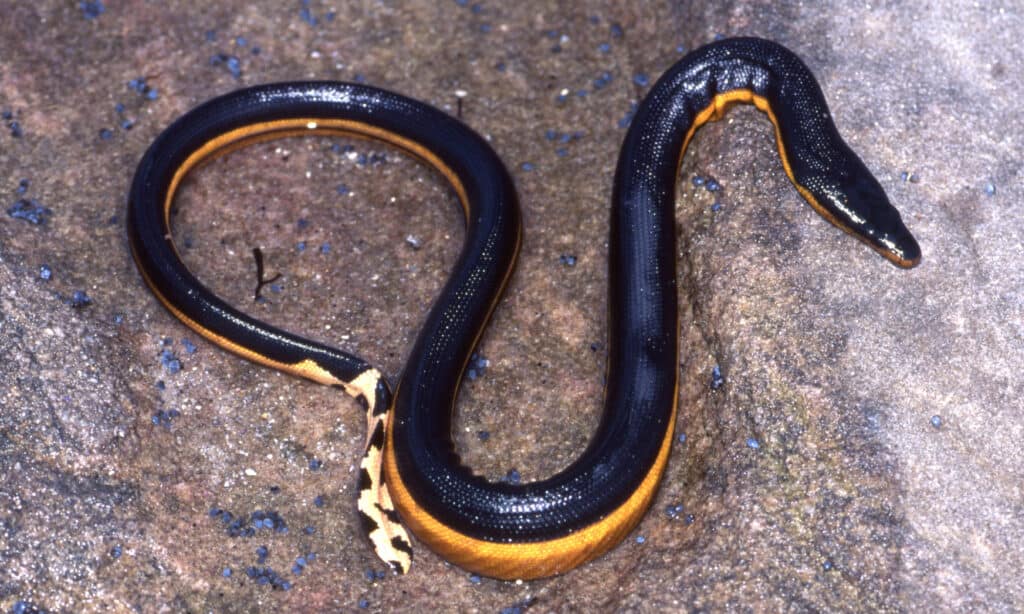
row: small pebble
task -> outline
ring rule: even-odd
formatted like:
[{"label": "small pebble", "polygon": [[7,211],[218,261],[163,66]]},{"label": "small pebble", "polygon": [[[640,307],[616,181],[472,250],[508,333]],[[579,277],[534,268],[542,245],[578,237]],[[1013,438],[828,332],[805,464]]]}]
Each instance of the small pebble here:
[{"label": "small pebble", "polygon": [[943,422],[941,417],[938,415],[933,415],[930,420],[931,425],[936,429],[941,428]]}]

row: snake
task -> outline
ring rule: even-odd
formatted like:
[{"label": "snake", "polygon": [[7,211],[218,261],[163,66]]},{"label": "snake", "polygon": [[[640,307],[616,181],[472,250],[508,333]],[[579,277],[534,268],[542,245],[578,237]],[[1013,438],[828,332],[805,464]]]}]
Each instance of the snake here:
[{"label": "snake", "polygon": [[[206,340],[257,363],[345,391],[366,409],[367,437],[359,468],[357,510],[374,551],[396,571],[408,571],[414,554],[407,528],[430,549],[461,568],[489,577],[526,580],[564,573],[610,550],[635,528],[652,503],[669,459],[677,413],[680,322],[677,301],[675,207],[681,162],[695,131],[737,104],[752,104],[770,119],[784,172],[807,203],[827,221],[858,239],[899,267],[911,268],[921,260],[921,250],[877,180],[839,134],[817,80],[799,57],[778,43],[756,38],[728,38],[694,49],[662,74],[637,107],[619,152],[611,198],[608,249],[607,379],[603,412],[590,442],[566,468],[547,478],[520,484],[487,481],[462,463],[452,440],[452,414],[467,364],[511,276],[522,239],[522,216],[513,180],[492,145],[458,119],[430,105],[370,85],[332,81],[281,82],[244,88],[202,103],[170,124],[154,141],[139,161],[129,192],[127,230],[133,258],[146,285],[169,312]],[[394,391],[382,372],[363,358],[267,324],[230,305],[203,285],[184,265],[170,232],[174,199],[185,177],[199,165],[257,141],[307,135],[354,136],[390,144],[431,166],[450,184],[464,212],[465,236],[458,258],[418,333]]]}]

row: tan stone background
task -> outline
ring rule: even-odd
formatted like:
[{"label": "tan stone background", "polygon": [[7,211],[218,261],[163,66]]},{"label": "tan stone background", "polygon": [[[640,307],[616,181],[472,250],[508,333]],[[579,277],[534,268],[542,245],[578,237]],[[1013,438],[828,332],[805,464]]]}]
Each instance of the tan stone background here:
[{"label": "tan stone background", "polygon": [[[768,611],[1018,611],[1024,608],[1024,531],[1021,372],[1024,362],[1021,169],[1022,115],[1012,96],[1024,81],[1021,2],[465,2],[247,2],[109,1],[94,19],[77,1],[0,2],[0,111],[12,112],[0,127],[0,604],[2,612],[31,605],[49,611],[522,611],[695,610]],[[750,109],[703,130],[683,165],[678,221],[684,347],[681,434],[657,502],[633,536],[605,557],[559,578],[520,584],[473,578],[420,547],[410,576],[388,576],[360,539],[352,494],[364,420],[348,397],[241,361],[196,337],[163,310],[139,280],[124,240],[124,203],[135,163],[162,127],[202,100],[247,84],[302,78],[361,79],[455,111],[457,91],[464,91],[462,118],[490,139],[516,176],[527,230],[520,266],[480,350],[491,364],[461,395],[457,436],[465,462],[494,479],[515,468],[526,480],[548,475],[572,461],[597,423],[604,367],[606,213],[623,117],[659,74],[682,54],[720,34],[774,38],[799,53],[819,78],[842,133],[876,173],[922,245],[925,261],[911,272],[897,269],[815,216],[781,174],[768,121]],[[264,319],[366,356],[395,380],[419,324],[458,249],[461,231],[453,196],[436,174],[391,149],[367,143],[308,139],[265,144],[232,155],[198,171],[184,189],[174,226],[188,263],[214,290]],[[244,516],[272,510],[288,524],[287,535],[264,527],[252,537],[230,537],[210,507]],[[252,303],[255,245],[282,279],[266,303]],[[52,211],[42,226],[5,214],[22,197]],[[288,592],[260,585],[244,572],[258,563],[292,584]],[[690,184],[694,174],[714,177],[724,187],[716,195]],[[726,381],[716,392],[707,385],[717,363]],[[297,557],[313,552],[300,576],[291,571]],[[92,303],[72,307],[74,292],[84,291]],[[142,77],[155,98],[128,86]],[[237,78],[223,59],[238,58]]]}]

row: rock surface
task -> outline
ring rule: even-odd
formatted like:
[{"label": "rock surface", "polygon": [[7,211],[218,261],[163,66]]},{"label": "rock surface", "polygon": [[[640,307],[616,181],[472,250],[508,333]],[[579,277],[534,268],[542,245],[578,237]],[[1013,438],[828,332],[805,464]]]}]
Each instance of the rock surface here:
[{"label": "rock surface", "polygon": [[[0,192],[4,211],[22,199],[46,221],[0,215],[0,611],[97,611],[585,610],[1020,611],[1024,606],[1019,570],[1024,566],[1024,389],[1024,209],[1020,172],[1024,117],[1004,96],[1024,82],[1023,17],[1010,3],[777,3],[651,3],[628,9],[615,3],[381,2],[225,2],[198,10],[190,2],[118,3],[43,1],[0,8],[0,112]],[[678,442],[657,501],[636,532],[607,556],[561,577],[527,584],[473,578],[420,547],[410,576],[387,576],[361,539],[353,496],[364,418],[347,396],[246,363],[198,338],[170,316],[145,289],[131,259],[124,233],[124,201],[134,166],[157,132],[197,102],[246,84],[302,78],[365,80],[456,112],[460,90],[462,118],[489,138],[516,176],[527,229],[520,266],[479,350],[490,364],[461,394],[457,438],[465,462],[495,480],[514,470],[530,481],[565,467],[585,444],[599,416],[604,368],[606,212],[615,160],[631,105],[682,52],[720,36],[757,35],[777,40],[800,54],[820,80],[840,130],[876,174],[924,248],[923,264],[901,271],[815,216],[781,173],[769,124],[757,111],[740,109],[700,132],[682,166],[678,208],[684,355]],[[188,265],[216,292],[267,321],[365,355],[395,380],[420,322],[457,252],[461,233],[454,197],[438,175],[392,149],[364,141],[295,139],[249,147],[194,172],[181,194],[175,230]],[[255,246],[282,277],[263,303],[252,302]],[[693,175],[716,179],[717,193],[692,184]],[[725,384],[709,386],[717,364]]]}]

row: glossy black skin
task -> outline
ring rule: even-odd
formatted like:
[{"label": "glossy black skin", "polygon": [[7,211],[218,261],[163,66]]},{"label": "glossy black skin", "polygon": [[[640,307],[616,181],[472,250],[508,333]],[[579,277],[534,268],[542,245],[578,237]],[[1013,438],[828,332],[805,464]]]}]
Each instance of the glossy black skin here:
[{"label": "glossy black skin", "polygon": [[275,360],[292,363],[311,356],[347,381],[368,366],[361,359],[277,330],[240,313],[213,296],[181,264],[170,243],[162,215],[163,197],[175,168],[203,142],[234,127],[286,117],[336,117],[356,119],[412,139],[441,158],[467,186],[467,239],[453,272],[430,313],[411,353],[394,401],[393,448],[401,478],[418,505],[453,529],[481,540],[535,542],[560,537],[596,522],[620,505],[639,487],[670,430],[678,372],[678,320],[676,298],[674,211],[677,170],[684,139],[697,114],[718,95],[734,89],[750,90],[771,102],[796,181],[807,188],[836,223],[880,249],[912,263],[920,252],[876,181],[838,136],[817,83],[799,59],[779,45],[758,39],[730,39],[708,45],[686,56],[659,80],[638,109],[620,152],[612,201],[609,265],[609,353],[607,393],[602,420],[589,446],[569,468],[543,481],[519,485],[486,482],[461,465],[451,440],[451,415],[464,367],[515,262],[521,219],[513,186],[500,160],[483,140],[458,121],[422,103],[366,86],[325,82],[270,85],[247,89],[208,102],[181,118],[156,140],[139,165],[129,199],[129,236],[140,267],[167,300],[207,328]]}]

